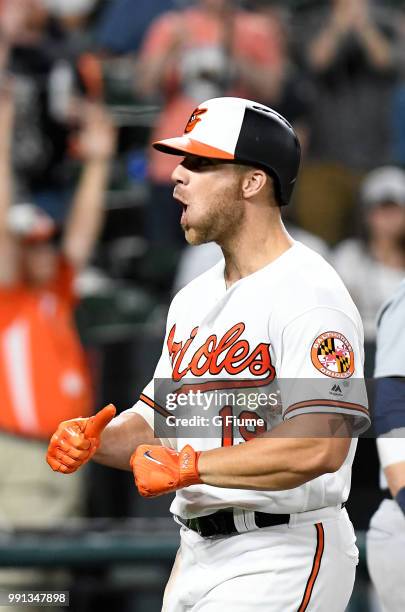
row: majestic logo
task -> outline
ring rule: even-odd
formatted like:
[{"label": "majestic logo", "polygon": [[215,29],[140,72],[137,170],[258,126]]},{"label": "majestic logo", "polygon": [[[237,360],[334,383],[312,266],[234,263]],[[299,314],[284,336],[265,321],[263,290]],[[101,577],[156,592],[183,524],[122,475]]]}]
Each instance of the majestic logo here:
[{"label": "majestic logo", "polygon": [[183,364],[184,356],[191,346],[198,332],[198,327],[194,328],[185,342],[175,342],[176,325],[173,326],[168,336],[167,345],[173,368],[172,377],[174,381],[179,381],[187,375],[199,377],[206,375],[216,376],[224,372],[231,376],[236,375],[246,370],[256,377],[268,376],[274,379],[275,371],[271,362],[270,345],[266,343],[260,343],[252,350],[248,341],[241,338],[245,328],[245,324],[241,322],[232,326],[219,340],[215,334],[209,336],[202,345],[195,349],[191,359],[187,360],[188,364]]},{"label": "majestic logo", "polygon": [[[343,379],[348,378],[353,374],[355,366],[354,361],[354,355],[352,347],[345,336],[337,332],[326,332],[317,337],[311,348],[311,359],[315,368],[325,375],[330,377]],[[336,388],[331,389],[336,392]]]},{"label": "majestic logo", "polygon": [[186,134],[190,133],[194,128],[201,120],[201,115],[205,114],[208,110],[203,108],[202,109],[196,108],[193,112],[186,126],[185,131]]}]

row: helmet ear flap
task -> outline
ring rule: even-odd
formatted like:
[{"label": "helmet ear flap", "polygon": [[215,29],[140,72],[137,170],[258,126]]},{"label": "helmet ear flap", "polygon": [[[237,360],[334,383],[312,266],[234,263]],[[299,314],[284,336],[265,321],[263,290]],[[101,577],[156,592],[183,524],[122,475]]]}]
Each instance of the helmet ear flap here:
[{"label": "helmet ear flap", "polygon": [[262,168],[273,178],[275,197],[280,207],[289,203],[296,180],[300,164],[301,150],[297,136],[290,124],[280,115],[271,109],[264,110],[260,106],[246,106],[241,128],[235,150],[235,160],[241,160]]},{"label": "helmet ear flap", "polygon": [[277,203],[279,207],[286,205],[287,204],[282,201],[281,192],[280,180],[279,178],[275,172],[269,169],[265,168],[262,169],[266,171],[266,172],[269,177],[270,177],[271,181],[272,190],[274,195],[274,198]]}]

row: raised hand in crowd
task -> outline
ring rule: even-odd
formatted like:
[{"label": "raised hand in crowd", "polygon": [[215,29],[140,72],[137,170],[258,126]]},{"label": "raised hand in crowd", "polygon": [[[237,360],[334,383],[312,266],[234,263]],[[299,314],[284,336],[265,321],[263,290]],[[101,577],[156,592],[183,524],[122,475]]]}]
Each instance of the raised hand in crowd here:
[{"label": "raised hand in crowd", "polygon": [[348,35],[355,36],[365,52],[371,65],[377,70],[383,70],[390,67],[392,56],[391,45],[385,34],[381,31],[372,15],[369,0],[334,0],[327,23],[314,38],[308,50],[308,59],[312,68],[316,70],[323,70],[328,68],[339,55]]},{"label": "raised hand in crowd", "polygon": [[81,106],[82,118],[81,127],[77,141],[77,153],[80,158],[84,160],[91,159],[109,159],[115,154],[116,140],[117,132],[111,117],[101,105],[96,104],[85,101]]},{"label": "raised hand in crowd", "polygon": [[115,152],[117,132],[112,120],[105,109],[99,105],[83,101],[81,108],[82,119],[79,133],[75,141],[74,152],[84,163],[81,177],[66,224],[63,243],[63,251],[76,268],[81,268],[87,262],[99,234],[104,214],[104,208],[103,204],[109,176],[110,164]]},{"label": "raised hand in crowd", "polygon": [[35,35],[36,26],[43,21],[48,16],[43,3],[39,0],[3,0],[0,10],[0,29],[3,43],[6,42],[11,45],[30,42]]},{"label": "raised hand in crowd", "polygon": [[12,196],[11,152],[15,112],[14,97],[14,85],[11,77],[4,77],[0,83],[0,284],[8,284],[15,277],[15,269],[17,264],[15,254],[15,245],[13,240],[8,231],[8,217]]}]

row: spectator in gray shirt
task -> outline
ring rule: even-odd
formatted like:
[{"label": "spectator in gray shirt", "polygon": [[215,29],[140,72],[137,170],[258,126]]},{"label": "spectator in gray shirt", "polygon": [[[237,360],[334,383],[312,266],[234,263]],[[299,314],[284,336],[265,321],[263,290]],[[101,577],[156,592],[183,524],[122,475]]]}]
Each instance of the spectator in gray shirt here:
[{"label": "spectator in gray shirt", "polygon": [[363,236],[343,241],[335,250],[333,261],[336,269],[342,278],[358,308],[363,321],[366,342],[374,341],[376,334],[376,317],[381,306],[394,292],[405,275],[405,171],[396,167],[381,167],[368,174],[361,186],[360,197]]}]

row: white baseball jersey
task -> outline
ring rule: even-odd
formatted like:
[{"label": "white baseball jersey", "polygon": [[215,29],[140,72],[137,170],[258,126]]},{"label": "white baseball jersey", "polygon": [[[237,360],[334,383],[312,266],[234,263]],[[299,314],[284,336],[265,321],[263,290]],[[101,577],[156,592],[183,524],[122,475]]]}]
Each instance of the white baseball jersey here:
[{"label": "white baseball jersey", "polygon": [[[256,411],[245,408],[236,395],[237,405],[216,406],[222,417],[222,435],[212,438],[202,421],[198,422],[192,436],[187,437],[175,429],[170,442],[178,450],[188,443],[199,451],[245,441],[269,427],[300,414],[319,413],[342,414],[353,416],[359,429],[365,428],[369,421],[363,373],[363,330],[358,311],[338,275],[322,257],[296,241],[292,247],[271,263],[227,288],[224,279],[224,260],[190,283],[175,296],[169,311],[163,350],[153,380],[170,379],[177,390],[199,389],[205,395],[213,389],[244,394],[245,398],[268,388],[276,379],[281,400],[276,406],[270,400]],[[347,499],[350,487],[351,468],[357,443],[354,439],[345,462],[336,473],[326,474],[299,487],[285,491],[258,491],[220,488],[207,485],[195,485],[178,491],[171,508],[172,512],[185,518],[209,514],[221,508],[233,507],[272,513],[292,513],[339,505]],[[156,395],[156,385],[151,381],[132,410],[143,416],[153,428],[156,423],[154,414],[167,421],[168,415],[176,415]],[[253,415],[257,426],[245,425],[245,418]],[[265,428],[259,418],[267,413],[269,418]],[[190,404],[186,409],[189,415],[197,410]],[[225,415],[230,417],[231,428]]]}]

